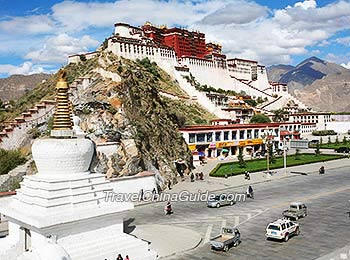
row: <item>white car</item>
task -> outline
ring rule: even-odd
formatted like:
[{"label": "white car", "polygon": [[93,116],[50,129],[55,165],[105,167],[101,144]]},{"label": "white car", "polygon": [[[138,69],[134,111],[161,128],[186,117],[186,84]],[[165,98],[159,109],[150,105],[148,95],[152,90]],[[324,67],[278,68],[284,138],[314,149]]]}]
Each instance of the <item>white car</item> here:
[{"label": "white car", "polygon": [[266,229],[266,235],[267,239],[271,238],[275,239],[284,240],[286,243],[292,235],[299,235],[300,231],[300,227],[298,223],[295,223],[287,219],[279,219],[269,224]]}]

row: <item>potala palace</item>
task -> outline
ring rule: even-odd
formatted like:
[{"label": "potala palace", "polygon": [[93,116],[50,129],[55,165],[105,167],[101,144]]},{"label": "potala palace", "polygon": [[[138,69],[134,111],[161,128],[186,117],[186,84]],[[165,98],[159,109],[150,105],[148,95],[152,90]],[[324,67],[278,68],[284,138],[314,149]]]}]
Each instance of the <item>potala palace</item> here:
[{"label": "potala palace", "polygon": [[[182,89],[193,99],[219,118],[231,119],[242,123],[247,122],[247,118],[241,115],[250,111],[245,107],[234,97],[227,98],[220,95],[199,91],[193,82],[215,88],[238,93],[242,93],[255,99],[260,97],[264,102],[254,109],[265,113],[285,107],[292,113],[309,110],[304,104],[288,93],[288,85],[274,82],[269,82],[265,66],[261,65],[256,61],[238,58],[228,58],[222,52],[222,45],[206,42],[204,33],[177,28],[157,27],[147,22],[142,27],[137,27],[123,23],[116,23],[113,35],[107,39],[106,45],[95,52],[83,54],[86,59],[94,58],[100,51],[110,51],[119,56],[133,60],[147,58],[162,68],[177,81]],[[80,61],[82,54],[69,56],[69,63],[76,63]]]}]

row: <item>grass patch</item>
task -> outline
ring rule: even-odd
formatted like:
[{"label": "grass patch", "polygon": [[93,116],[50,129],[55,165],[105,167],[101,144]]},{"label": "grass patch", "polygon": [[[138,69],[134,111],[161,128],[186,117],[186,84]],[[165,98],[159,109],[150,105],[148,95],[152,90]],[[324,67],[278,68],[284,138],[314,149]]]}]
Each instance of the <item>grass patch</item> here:
[{"label": "grass patch", "polygon": [[320,148],[323,149],[337,149],[341,147],[346,147],[350,148],[350,143],[344,144],[341,142],[337,144],[336,143],[332,143],[320,144]]},{"label": "grass patch", "polygon": [[[246,160],[246,167],[241,169],[238,162],[234,162],[220,163],[211,171],[210,176],[217,177],[225,177],[225,175],[230,176],[242,174],[246,171],[253,172],[262,171],[266,170],[266,159],[262,159],[250,160]],[[300,160],[296,160],[295,155],[287,155],[287,167],[307,164],[332,160],[344,158],[342,155],[328,155],[322,154],[318,156],[311,154],[300,154],[299,156]],[[283,157],[276,157],[275,163],[269,165],[271,169],[283,168]]]}]

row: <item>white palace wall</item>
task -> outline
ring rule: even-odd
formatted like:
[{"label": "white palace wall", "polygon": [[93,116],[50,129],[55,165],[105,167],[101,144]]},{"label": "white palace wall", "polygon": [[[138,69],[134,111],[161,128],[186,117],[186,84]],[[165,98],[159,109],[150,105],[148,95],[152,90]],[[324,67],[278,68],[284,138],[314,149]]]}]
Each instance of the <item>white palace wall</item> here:
[{"label": "white palace wall", "polygon": [[132,60],[148,58],[151,62],[156,62],[159,67],[160,67],[172,76],[174,76],[174,68],[177,63],[176,59],[176,55],[174,51],[170,49],[166,48],[161,48],[150,45],[142,44],[138,44],[128,43],[117,41],[113,42],[114,38],[110,38],[108,42],[108,50],[119,56]]},{"label": "white palace wall", "polygon": [[189,68],[191,73],[201,85],[206,85],[227,90],[232,90],[238,92],[243,91],[249,95],[258,97],[259,96],[263,97],[272,98],[271,97],[260,91],[249,86],[230,76],[227,68],[223,68],[219,67],[212,61],[208,61],[192,58],[185,58],[181,60],[181,65],[185,65]]}]

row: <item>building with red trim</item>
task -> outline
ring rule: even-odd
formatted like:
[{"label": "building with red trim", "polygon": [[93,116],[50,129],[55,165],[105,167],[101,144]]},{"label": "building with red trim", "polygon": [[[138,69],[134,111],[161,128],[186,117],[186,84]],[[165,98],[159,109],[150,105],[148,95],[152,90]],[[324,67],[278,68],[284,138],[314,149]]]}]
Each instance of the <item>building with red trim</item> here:
[{"label": "building with red trim", "polygon": [[202,58],[207,54],[205,38],[205,34],[200,32],[194,31],[190,31],[186,29],[180,28],[168,28],[164,26],[160,27],[157,27],[149,23],[147,23],[141,27],[146,37],[152,39],[156,43],[167,46],[173,48],[175,52],[178,57],[187,56]]},{"label": "building with red trim", "polygon": [[238,154],[239,147],[243,147],[243,153],[253,155],[256,151],[266,150],[265,144],[267,140],[271,141],[275,150],[281,149],[283,144],[284,139],[292,140],[301,139],[301,135],[304,134],[310,133],[316,129],[316,123],[297,123],[285,122],[275,123],[253,124],[232,124],[231,119],[222,119],[220,120],[213,120],[211,125],[204,125],[186,126],[180,129],[181,132],[191,151],[195,153],[198,152],[202,154],[204,153],[206,157],[230,156]]}]

